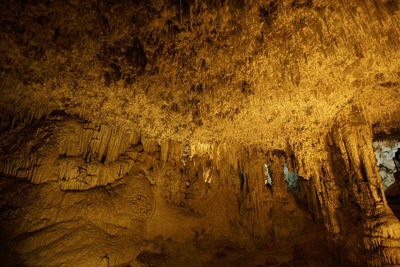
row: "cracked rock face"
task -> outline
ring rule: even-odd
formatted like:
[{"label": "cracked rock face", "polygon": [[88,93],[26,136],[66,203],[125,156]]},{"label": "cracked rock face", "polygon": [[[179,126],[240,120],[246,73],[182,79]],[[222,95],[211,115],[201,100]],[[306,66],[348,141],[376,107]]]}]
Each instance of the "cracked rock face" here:
[{"label": "cracked rock face", "polygon": [[[334,1],[287,0],[211,1],[3,1],[0,5],[0,258],[2,266],[359,266],[400,266],[400,186],[387,149],[400,142],[400,3],[396,0]],[[289,174],[297,174],[289,186],[285,176]]]}]

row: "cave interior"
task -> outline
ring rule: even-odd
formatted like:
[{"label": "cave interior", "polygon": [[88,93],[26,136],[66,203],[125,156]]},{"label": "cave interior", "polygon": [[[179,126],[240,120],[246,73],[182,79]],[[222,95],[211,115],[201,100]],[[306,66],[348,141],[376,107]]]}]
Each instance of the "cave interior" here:
[{"label": "cave interior", "polygon": [[394,160],[400,150],[400,0],[153,0],[145,1],[75,0],[57,1],[11,0],[0,3],[0,266],[63,266],[134,267],[203,266],[400,266],[400,160]]}]

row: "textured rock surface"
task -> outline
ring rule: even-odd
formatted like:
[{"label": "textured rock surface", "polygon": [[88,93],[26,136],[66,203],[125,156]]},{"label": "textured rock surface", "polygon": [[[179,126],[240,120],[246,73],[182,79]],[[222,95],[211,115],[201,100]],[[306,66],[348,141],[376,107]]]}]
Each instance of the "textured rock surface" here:
[{"label": "textured rock surface", "polygon": [[382,178],[382,182],[384,190],[385,190],[391,185],[395,182],[394,173],[397,172],[393,159],[397,150],[400,146],[399,138],[395,138],[391,140],[380,140],[374,141],[373,145],[378,164],[380,177]]},{"label": "textured rock surface", "polygon": [[393,212],[397,217],[398,218],[400,218],[400,175],[399,173],[395,173],[394,175],[395,179],[395,182],[389,187],[385,193],[388,203]]},{"label": "textured rock surface", "polygon": [[[349,107],[348,113],[338,117],[334,127],[326,139],[327,153],[321,161],[320,169],[316,169],[316,173],[312,175],[311,183],[306,186],[307,199],[312,201],[309,205],[324,223],[331,240],[338,245],[349,260],[358,265],[365,265],[376,266],[398,264],[400,229],[400,223],[387,204],[378,171],[372,145],[372,130],[366,122],[365,111],[356,106]],[[365,240],[362,244],[359,239]]]},{"label": "textured rock surface", "polygon": [[310,135],[329,131],[334,117],[352,99],[363,103],[377,131],[387,130],[400,121],[399,104],[399,5],[398,1],[231,1],[140,1],[136,2],[80,1],[35,3],[3,2],[1,8],[1,37],[2,113],[21,121],[40,117],[56,109],[81,116],[95,123],[108,123],[138,128],[146,135],[156,138],[190,139],[205,142],[212,140],[239,140],[245,143],[266,143],[280,149],[285,148],[287,138],[308,143]]},{"label": "textured rock surface", "polygon": [[[396,0],[325,1],[321,0],[237,1],[116,1],[4,1],[0,3],[0,181],[1,255],[4,265],[51,266],[282,266],[377,266],[400,265],[400,224],[387,203],[373,148],[373,139],[397,138],[400,126],[400,3]],[[298,188],[288,193],[284,165],[290,173],[298,173]],[[265,185],[267,164],[273,185]],[[391,198],[396,199],[397,190],[389,189]]]},{"label": "textured rock surface", "polygon": [[48,183],[38,186],[13,179],[2,177],[1,192],[1,212],[2,252],[1,258],[3,266],[16,266],[12,264],[22,263],[27,266],[114,266],[131,262],[140,251],[144,241],[145,222],[150,217],[153,206],[153,196],[147,181],[142,175],[129,175],[122,181],[115,182],[110,186],[88,190],[83,192],[63,192],[56,183]]},{"label": "textured rock surface", "polygon": [[[31,146],[30,142],[41,141],[46,126],[35,126],[28,142],[24,143],[26,135],[3,134],[18,138],[18,150],[10,151],[6,160],[2,162],[2,173],[13,177],[2,177],[1,191],[2,260],[8,265],[19,261],[29,266],[118,266],[125,263],[134,266],[153,264],[157,266],[215,266],[230,264],[241,266],[264,264],[266,258],[272,258],[276,264],[286,263],[317,266],[328,259],[328,264],[335,267],[338,262],[319,244],[327,244],[322,228],[313,221],[311,216],[295,199],[294,195],[287,192],[283,168],[285,153],[277,151],[264,152],[259,148],[244,148],[240,146],[221,144],[214,144],[208,147],[194,144],[190,146],[171,141],[160,145],[151,140],[128,138],[122,134],[107,135],[103,144],[112,143],[114,147],[122,148],[119,153],[107,154],[97,145],[91,150],[86,149],[93,139],[93,132],[97,138],[102,133],[103,125],[94,131],[83,122],[51,117],[42,125],[55,125],[54,129],[48,128],[45,136],[52,136],[51,141],[34,146],[38,153],[29,152],[30,162],[17,158]],[[265,186],[265,161],[269,164],[274,184],[272,188]],[[244,180],[240,179],[237,172],[238,163]],[[106,168],[119,170],[105,173]],[[44,150],[50,152],[44,155],[39,152]],[[16,173],[33,174],[16,176]],[[57,140],[58,132],[62,133]]]},{"label": "textured rock surface", "polygon": [[[125,129],[117,127],[113,128],[106,125],[95,126],[94,124],[80,124],[70,119],[64,120],[53,118],[40,125],[36,125],[28,129],[17,128],[3,133],[2,142],[13,145],[3,147],[3,157],[0,161],[0,171],[8,175],[29,180],[33,183],[42,183],[54,180],[58,180],[62,189],[70,189],[77,190],[88,189],[98,185],[106,185],[122,177],[131,170],[136,155],[135,151],[129,148],[139,140],[137,134],[132,134]],[[12,144],[16,136],[23,137],[18,139],[16,143]]]}]

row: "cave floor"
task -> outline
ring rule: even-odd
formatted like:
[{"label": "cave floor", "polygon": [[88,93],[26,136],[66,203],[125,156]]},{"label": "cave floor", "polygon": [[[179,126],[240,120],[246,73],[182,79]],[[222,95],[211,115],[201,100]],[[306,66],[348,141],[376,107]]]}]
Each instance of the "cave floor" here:
[{"label": "cave floor", "polygon": [[[81,193],[75,192],[59,193],[60,197],[50,193],[59,190],[54,183],[38,186],[31,185],[27,182],[3,177],[1,187],[2,197],[0,197],[2,225],[0,240],[0,259],[3,266],[38,266],[39,262],[43,266],[58,266],[64,262],[75,263],[79,266],[84,266],[90,262],[89,258],[100,259],[105,252],[104,260],[95,263],[101,266],[155,266],[159,267],[176,266],[278,266],[342,266],[325,247],[326,241],[321,230],[313,229],[316,234],[312,236],[312,241],[309,235],[298,236],[289,240],[265,241],[261,244],[253,244],[247,247],[228,240],[206,238],[181,241],[161,236],[141,237],[140,231],[133,230],[141,228],[142,215],[130,226],[131,230],[127,231],[120,219],[126,212],[118,203],[124,199],[115,198],[116,194],[130,195],[129,200],[149,202],[143,192],[149,186],[144,179],[122,179],[108,192],[100,188]],[[113,198],[113,207],[120,207],[117,213],[119,218],[115,226],[110,224],[114,211],[96,209],[92,212],[90,207],[106,205]],[[57,211],[57,223],[51,223],[46,220],[46,213]],[[48,196],[40,206],[34,200],[39,196]],[[114,265],[112,261],[126,262],[122,265],[118,264]],[[24,198],[18,200],[17,196],[23,192]],[[55,203],[60,203],[61,208],[54,208]],[[76,207],[81,213],[71,212]],[[128,212],[130,217],[138,215]],[[105,234],[103,228],[112,234]],[[23,254],[11,253],[16,250]],[[64,251],[58,251],[62,246]],[[10,187],[18,189],[13,191]],[[23,208],[25,205],[31,209]],[[129,190],[129,194],[123,190]],[[96,216],[101,213],[101,217]]]},{"label": "cave floor", "polygon": [[138,261],[144,266],[200,266],[241,266],[245,267],[249,266],[253,267],[268,266],[346,266],[353,266],[340,264],[334,257],[321,247],[311,247],[306,244],[303,246],[286,244],[286,246],[272,247],[261,249],[246,250],[245,248],[236,247],[231,245],[225,245],[220,247],[208,248],[197,248],[189,244],[185,246],[174,244],[172,240],[166,241],[166,243],[170,242],[169,246],[165,248],[166,253],[156,253],[145,250],[137,257]]}]

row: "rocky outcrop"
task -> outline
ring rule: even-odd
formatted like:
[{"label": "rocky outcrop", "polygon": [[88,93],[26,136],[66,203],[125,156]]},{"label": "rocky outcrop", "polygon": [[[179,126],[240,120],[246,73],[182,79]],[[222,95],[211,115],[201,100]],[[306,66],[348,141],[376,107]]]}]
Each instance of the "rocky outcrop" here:
[{"label": "rocky outcrop", "polygon": [[63,190],[84,190],[100,185],[106,185],[126,175],[132,168],[137,151],[132,146],[139,142],[138,133],[131,133],[126,129],[119,127],[112,127],[105,125],[95,125],[72,120],[58,120],[54,118],[47,120],[44,124],[34,125],[30,128],[14,129],[4,133],[3,142],[9,142],[17,136],[16,143],[8,147],[3,147],[5,150],[3,155],[8,155],[0,160],[0,171],[4,174],[19,178],[24,178],[36,184],[52,181],[58,181]]},{"label": "rocky outcrop", "polygon": [[400,249],[399,242],[400,224],[387,204],[375,159],[372,143],[372,131],[364,110],[356,104],[338,116],[331,132],[324,143],[326,147],[326,154],[317,161],[310,173],[315,172],[307,181],[301,184],[307,204],[318,219],[324,223],[330,240],[335,245],[339,247],[339,252],[345,254],[347,258],[358,265],[377,266],[399,264],[399,257]]},{"label": "rocky outcrop", "polygon": [[129,174],[122,180],[116,181],[111,185],[84,191],[69,191],[61,190],[58,184],[54,182],[36,185],[14,178],[1,177],[0,184],[1,195],[0,200],[1,213],[0,220],[0,259],[2,266],[118,266],[122,265],[127,266],[140,252],[144,244],[145,236],[146,222],[151,215],[154,207],[153,193],[147,179],[141,174]]}]

